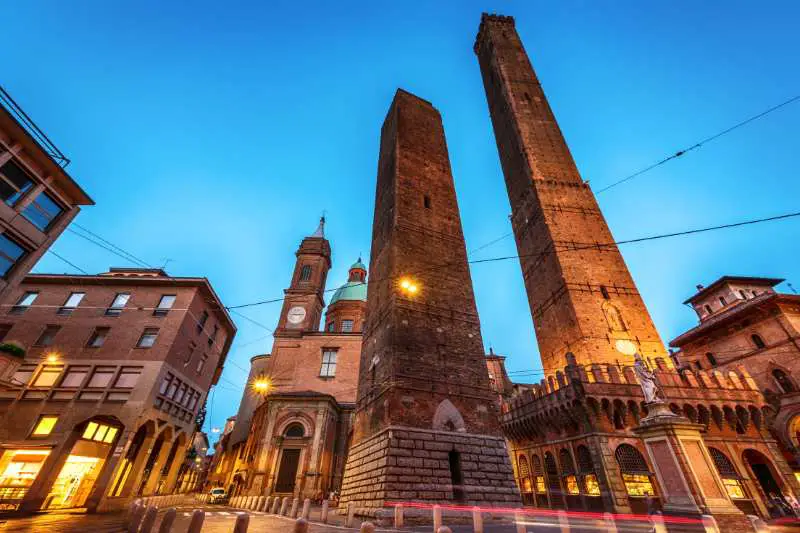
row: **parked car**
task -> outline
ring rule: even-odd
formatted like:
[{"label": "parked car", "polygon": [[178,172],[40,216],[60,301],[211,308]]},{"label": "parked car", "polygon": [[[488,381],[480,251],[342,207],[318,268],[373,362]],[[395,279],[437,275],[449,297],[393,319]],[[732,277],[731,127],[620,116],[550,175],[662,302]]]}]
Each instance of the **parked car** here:
[{"label": "parked car", "polygon": [[226,490],[223,488],[212,488],[209,494],[210,495],[209,502],[212,503],[224,503],[227,501],[228,497]]}]

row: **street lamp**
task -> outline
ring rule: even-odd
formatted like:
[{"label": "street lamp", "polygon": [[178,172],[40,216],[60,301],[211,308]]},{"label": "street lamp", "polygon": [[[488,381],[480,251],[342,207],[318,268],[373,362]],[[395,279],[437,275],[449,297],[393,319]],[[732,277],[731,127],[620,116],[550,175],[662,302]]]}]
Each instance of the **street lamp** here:
[{"label": "street lamp", "polygon": [[260,376],[254,380],[252,384],[252,387],[255,392],[262,395],[266,395],[272,387],[272,383],[270,379],[264,376]]},{"label": "street lamp", "polygon": [[402,292],[409,296],[415,295],[419,290],[419,286],[417,282],[411,278],[405,277],[400,279],[399,285]]},{"label": "street lamp", "polygon": [[47,354],[46,359],[47,362],[52,364],[58,362],[59,358],[59,354],[56,352],[51,352]]}]

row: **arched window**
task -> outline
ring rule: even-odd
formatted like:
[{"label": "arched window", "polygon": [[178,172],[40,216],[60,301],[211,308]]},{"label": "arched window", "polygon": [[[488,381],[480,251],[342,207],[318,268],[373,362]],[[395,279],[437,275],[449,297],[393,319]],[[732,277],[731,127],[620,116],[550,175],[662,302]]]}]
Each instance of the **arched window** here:
[{"label": "arched window", "polygon": [[707,314],[712,314],[713,312],[712,307],[711,309],[710,305],[706,304],[705,306],[704,304],[704,308]]},{"label": "arched window", "polygon": [[310,280],[312,272],[312,267],[309,265],[304,265],[301,269],[300,277],[300,281],[306,281]]},{"label": "arched window", "polygon": [[753,334],[751,335],[751,339],[757,348],[758,349],[762,349],[766,347],[766,346],[762,338],[757,334]]},{"label": "arched window", "polygon": [[722,480],[728,494],[733,499],[745,499],[745,494],[742,484],[733,464],[721,451],[712,447],[708,448],[711,457]]},{"label": "arched window", "polygon": [[615,457],[619,466],[627,492],[629,496],[638,497],[654,496],[655,494],[650,477],[650,472],[646,462],[642,455],[634,446],[627,444],[620,444],[615,451]]},{"label": "arched window", "polygon": [[610,296],[608,291],[606,287],[604,286],[600,286],[600,290],[603,298],[607,300],[610,299]]},{"label": "arched window", "polygon": [[567,494],[576,495],[580,493],[576,476],[574,463],[570,453],[567,449],[562,448],[559,453],[559,460],[561,467],[561,472]]},{"label": "arched window", "polygon": [[546,488],[545,479],[543,473],[541,462],[538,456],[534,455],[532,458],[534,474],[534,488],[537,493],[542,494],[546,494]]},{"label": "arched window", "polygon": [[529,464],[525,456],[520,456],[518,460],[518,472],[520,484],[521,492],[524,494],[532,492],[532,482],[530,472]]},{"label": "arched window", "polygon": [[723,307],[727,305],[726,301],[724,297],[720,296],[719,299],[720,303]]},{"label": "arched window", "polygon": [[742,299],[747,299],[747,297],[744,291],[742,290],[740,290],[739,293]]},{"label": "arched window", "polygon": [[305,434],[305,430],[303,425],[299,423],[293,423],[288,426],[284,432],[284,436],[288,438],[302,438]]},{"label": "arched window", "polygon": [[694,361],[694,364],[697,370],[702,370],[703,368],[701,363],[699,362],[701,361]]},{"label": "arched window", "polygon": [[550,452],[546,452],[544,458],[544,464],[548,487],[551,494],[560,494],[561,490],[560,479],[558,473],[558,469],[554,457]]},{"label": "arched window", "polygon": [[580,445],[576,450],[578,465],[578,470],[581,476],[585,493],[590,496],[600,496],[601,494],[599,485],[589,450],[586,446]]},{"label": "arched window", "polygon": [[781,370],[776,368],[772,370],[772,375],[784,393],[789,393],[796,392],[797,389],[791,379],[786,373]]},{"label": "arched window", "polygon": [[712,353],[708,352],[707,354],[706,352],[706,357],[712,367],[717,366],[717,361],[715,357]]}]

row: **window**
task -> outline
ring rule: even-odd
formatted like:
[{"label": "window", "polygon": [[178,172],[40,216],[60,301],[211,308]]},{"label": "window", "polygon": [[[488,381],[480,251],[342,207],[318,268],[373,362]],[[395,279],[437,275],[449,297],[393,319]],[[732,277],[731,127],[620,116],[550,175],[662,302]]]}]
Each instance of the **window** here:
[{"label": "window", "polygon": [[174,378],[174,377],[171,373],[167,373],[161,385],[159,390],[159,394],[164,395],[166,395],[167,390],[169,389],[170,385]]},{"label": "window", "polygon": [[705,306],[704,304],[704,308],[707,314],[712,314],[713,312],[712,307],[711,309],[710,305],[706,304]]},{"label": "window", "polygon": [[519,479],[521,487],[521,492],[526,493],[532,492],[532,481],[531,481],[529,465],[527,460],[524,456],[520,456],[518,460],[518,465]]},{"label": "window", "polygon": [[159,328],[145,328],[137,344],[137,348],[148,348],[152,347],[155,343],[159,332]]},{"label": "window", "polygon": [[724,297],[720,296],[719,299],[719,301],[722,307],[726,306],[727,305],[726,301]]},{"label": "window", "polygon": [[740,290],[739,293],[742,299],[747,299],[747,297],[744,291],[742,290]]},{"label": "window", "polygon": [[181,380],[177,379],[173,379],[169,384],[169,387],[164,395],[172,399],[178,389],[182,384]]},{"label": "window", "polygon": [[756,347],[758,349],[762,349],[766,347],[766,346],[762,338],[757,334],[753,334],[752,336],[751,334],[751,339]]},{"label": "window", "polygon": [[353,320],[343,320],[342,323],[342,332],[352,332],[354,323]]},{"label": "window", "polygon": [[219,327],[218,325],[214,325],[212,332],[208,339],[208,345],[209,347],[213,346],[214,343],[216,339],[218,333]]},{"label": "window", "polygon": [[602,297],[607,300],[610,299],[610,296],[608,291],[606,287],[604,286],[600,286],[600,289]]},{"label": "window", "polygon": [[546,492],[545,478],[544,477],[542,467],[540,460],[538,456],[534,455],[532,459],[533,464],[534,476],[534,488],[537,493],[541,494],[545,494]]},{"label": "window", "polygon": [[583,485],[586,495],[591,496],[600,496],[601,494],[597,477],[595,472],[591,455],[588,448],[583,445],[579,445],[576,450],[578,466],[578,470],[583,479]]},{"label": "window", "polygon": [[34,346],[46,347],[52,345],[55,337],[58,332],[61,328],[61,326],[55,325],[47,325],[36,341],[35,340]]},{"label": "window", "polygon": [[198,374],[202,373],[203,370],[206,364],[208,357],[205,353],[199,358],[198,364],[196,370]]},{"label": "window", "polygon": [[12,324],[0,324],[0,341],[3,341],[7,336],[13,326]]},{"label": "window", "polygon": [[187,390],[187,384],[183,383],[182,383],[178,389],[176,394],[174,398],[175,402],[180,403],[181,403]]},{"label": "window", "polygon": [[176,295],[162,295],[156,308],[153,312],[153,316],[166,316],[171,308],[172,308],[176,299]]},{"label": "window", "polygon": [[75,388],[80,387],[88,374],[89,370],[89,366],[83,367],[74,367],[70,366],[67,371],[59,386],[64,387]]},{"label": "window", "polygon": [[27,291],[23,295],[11,309],[10,312],[12,314],[22,314],[31,306],[38,296],[38,292],[34,291]]},{"label": "window", "polygon": [[336,367],[337,351],[329,349],[323,349],[322,362],[320,373],[320,377],[334,377],[336,372]]},{"label": "window", "polygon": [[113,441],[117,433],[117,428],[100,423],[94,422],[89,422],[86,427],[82,435],[83,439],[91,440],[99,442],[110,443]]},{"label": "window", "polygon": [[29,383],[32,376],[35,370],[36,366],[25,366],[18,369],[15,373],[11,379],[12,382],[17,384],[26,385]]},{"label": "window", "polygon": [[200,397],[200,393],[195,391],[191,398],[191,399],[188,404],[188,408],[192,410],[194,410]]},{"label": "window", "polygon": [[197,333],[198,333],[202,332],[207,321],[209,317],[209,315],[207,311],[203,311],[202,315],[197,323]]},{"label": "window", "polygon": [[300,438],[304,437],[305,433],[304,426],[299,423],[293,423],[288,426],[284,432],[284,436],[290,438]]},{"label": "window", "polygon": [[334,332],[335,330],[335,322],[329,322],[327,325],[326,330],[329,332]]},{"label": "window", "polygon": [[718,365],[717,361],[715,357],[712,353],[708,352],[710,353],[706,353],[706,357],[711,366],[714,367]]},{"label": "window", "polygon": [[429,196],[425,194],[423,203],[425,208],[430,209],[431,207],[431,201]]},{"label": "window", "polygon": [[57,310],[57,314],[62,315],[70,315],[79,304],[85,295],[85,293],[81,292],[72,292],[65,302],[64,305]]},{"label": "window", "polygon": [[114,388],[134,388],[138,380],[141,373],[141,368],[133,367],[123,367],[114,384]]},{"label": "window", "polygon": [[192,360],[195,350],[196,352],[197,345],[194,341],[190,341],[189,345],[188,345],[184,359],[184,366],[188,366]]},{"label": "window", "polygon": [[117,293],[114,298],[110,306],[106,309],[105,314],[108,316],[117,316],[121,315],[122,311],[126,306],[130,298],[130,293]]},{"label": "window", "polygon": [[722,480],[729,497],[733,499],[744,499],[746,496],[739,476],[730,460],[719,450],[710,446],[708,450]]},{"label": "window", "polygon": [[12,268],[25,254],[25,249],[5,234],[0,234],[0,276],[5,276]]},{"label": "window", "polygon": [[44,366],[35,379],[32,386],[37,387],[51,387],[55,384],[62,372],[63,367],[59,366]]},{"label": "window", "polygon": [[24,170],[13,161],[10,160],[0,167],[0,196],[7,205],[12,206],[33,186],[33,182]]},{"label": "window", "polygon": [[96,327],[94,330],[87,343],[87,347],[98,348],[102,346],[106,340],[109,333],[110,329],[109,327]]},{"label": "window", "polygon": [[699,362],[701,361],[694,361],[694,364],[697,370],[702,370],[703,368],[701,363]]},{"label": "window", "polygon": [[39,417],[36,425],[32,431],[31,436],[42,437],[49,435],[53,430],[57,422],[58,418],[57,416],[49,415],[43,415]]},{"label": "window", "polygon": [[465,499],[465,494],[463,488],[463,484],[464,482],[461,461],[459,452],[453,449],[449,452],[448,457],[449,467],[451,479],[451,484],[453,488],[453,498],[458,501],[461,501]]},{"label": "window", "polygon": [[23,210],[22,215],[43,232],[46,231],[53,221],[63,212],[63,208],[47,193],[43,191]]},{"label": "window", "polygon": [[784,393],[792,393],[797,391],[797,390],[794,384],[787,374],[781,370],[776,368],[772,370],[772,375]]},{"label": "window", "polygon": [[620,444],[615,451],[615,456],[620,469],[627,492],[629,496],[638,497],[654,496],[655,494],[650,477],[649,469],[642,455],[634,446],[627,444]]},{"label": "window", "polygon": [[299,281],[306,281],[310,280],[312,272],[312,267],[309,265],[304,265],[301,269]]},{"label": "window", "polygon": [[113,377],[115,371],[115,367],[98,367],[94,372],[87,386],[90,388],[106,388],[110,383]]}]

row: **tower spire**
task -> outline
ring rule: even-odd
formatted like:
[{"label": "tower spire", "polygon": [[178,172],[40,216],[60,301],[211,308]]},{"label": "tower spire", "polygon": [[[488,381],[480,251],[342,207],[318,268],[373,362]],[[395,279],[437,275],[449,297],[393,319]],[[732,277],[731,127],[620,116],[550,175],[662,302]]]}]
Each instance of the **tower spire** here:
[{"label": "tower spire", "polygon": [[320,219],[319,224],[316,230],[311,236],[311,237],[318,238],[325,238],[324,231],[324,227],[326,220],[324,214],[323,214]]}]

